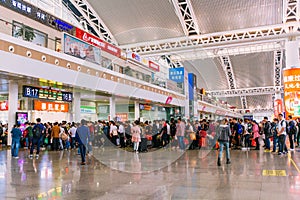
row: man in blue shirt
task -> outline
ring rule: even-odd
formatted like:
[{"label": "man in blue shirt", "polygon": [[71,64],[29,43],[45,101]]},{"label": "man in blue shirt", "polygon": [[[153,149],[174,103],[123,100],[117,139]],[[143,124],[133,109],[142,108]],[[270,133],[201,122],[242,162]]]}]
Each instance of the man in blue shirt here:
[{"label": "man in blue shirt", "polygon": [[77,128],[75,137],[77,142],[79,146],[81,157],[82,160],[81,165],[85,165],[86,164],[85,160],[86,152],[86,146],[90,140],[90,133],[89,129],[86,125],[86,120],[83,119],[82,118],[80,127]]},{"label": "man in blue shirt", "polygon": [[38,159],[39,157],[40,146],[42,135],[44,134],[45,130],[45,128],[43,124],[41,124],[41,119],[39,118],[36,119],[37,123],[38,124],[35,124],[32,130],[33,134],[32,143],[30,150],[30,153],[29,158],[32,159],[33,157],[33,153],[34,147],[36,144],[37,148],[36,154],[35,158]]},{"label": "man in blue shirt", "polygon": [[20,125],[18,124],[16,125],[15,125],[11,132],[12,140],[11,149],[12,157],[17,159],[19,158],[18,155],[20,145],[20,141],[22,134],[21,130],[20,129]]}]

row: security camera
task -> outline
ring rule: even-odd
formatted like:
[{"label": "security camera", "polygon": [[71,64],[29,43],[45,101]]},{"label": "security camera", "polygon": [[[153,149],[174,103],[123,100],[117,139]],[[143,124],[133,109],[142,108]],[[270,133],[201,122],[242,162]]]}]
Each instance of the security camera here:
[{"label": "security camera", "polygon": [[27,57],[31,57],[32,55],[31,51],[27,51],[26,53]]},{"label": "security camera", "polygon": [[13,46],[9,46],[8,50],[10,50],[8,51],[13,53],[14,51],[14,47]]}]

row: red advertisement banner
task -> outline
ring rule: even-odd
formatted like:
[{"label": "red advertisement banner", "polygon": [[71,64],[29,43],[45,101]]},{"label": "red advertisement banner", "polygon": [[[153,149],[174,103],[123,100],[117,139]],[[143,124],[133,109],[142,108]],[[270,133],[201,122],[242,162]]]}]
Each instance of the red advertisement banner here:
[{"label": "red advertisement banner", "polygon": [[156,71],[160,71],[160,66],[157,64],[149,60],[149,68],[150,68]]},{"label": "red advertisement banner", "polygon": [[106,42],[99,38],[93,35],[78,28],[76,28],[76,36],[77,38],[95,46],[99,47],[102,50],[107,52],[118,57],[121,57],[121,49],[107,42]]}]

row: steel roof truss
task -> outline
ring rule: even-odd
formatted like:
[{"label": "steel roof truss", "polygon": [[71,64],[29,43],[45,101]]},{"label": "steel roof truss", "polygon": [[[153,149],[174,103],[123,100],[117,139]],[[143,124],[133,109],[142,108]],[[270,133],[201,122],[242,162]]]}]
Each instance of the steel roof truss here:
[{"label": "steel roof truss", "polygon": [[279,86],[283,85],[281,83],[282,65],[283,55],[283,51],[281,50],[277,50],[279,51],[274,51],[274,86]]},{"label": "steel roof truss", "polygon": [[[161,40],[145,42],[141,43],[131,44],[121,46],[121,48],[141,54],[151,55],[168,52],[172,52],[176,53],[176,51],[184,49],[188,50],[194,48],[226,45],[230,44],[254,41],[258,42],[264,39],[265,41],[275,39],[279,41],[290,36],[291,35],[296,36],[300,36],[300,22],[292,22],[288,24],[282,24],[244,29],[236,30],[232,31],[215,33],[202,35],[183,37]],[[295,30],[296,32],[290,32],[290,30]],[[152,48],[156,46],[160,48]]]},{"label": "steel roof truss", "polygon": [[277,92],[283,92],[283,87],[281,86],[276,87],[272,86],[268,86],[266,87],[245,88],[237,89],[222,90],[206,91],[209,93],[213,96],[216,97],[227,97],[242,96],[261,95],[271,94],[275,94]]},{"label": "steel roof truss", "polygon": [[84,18],[86,21],[93,29],[97,34],[98,36],[106,41],[116,45],[118,44],[114,37],[107,27],[98,15],[94,10],[89,4],[87,1],[88,0],[70,0],[70,1],[73,5],[80,13]]},{"label": "steel roof truss", "polygon": [[172,0],[173,5],[175,9],[177,15],[179,19],[182,26],[184,32],[186,36],[192,35],[196,35],[200,34],[200,33],[197,20],[192,7],[190,0]]}]

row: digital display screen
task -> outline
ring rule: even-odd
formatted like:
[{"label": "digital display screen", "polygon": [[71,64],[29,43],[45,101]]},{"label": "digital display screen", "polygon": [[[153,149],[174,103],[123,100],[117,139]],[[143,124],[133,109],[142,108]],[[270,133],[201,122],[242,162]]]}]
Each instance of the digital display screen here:
[{"label": "digital display screen", "polygon": [[41,99],[53,100],[62,101],[72,102],[73,98],[73,94],[69,92],[66,92],[58,90],[45,88],[41,88],[29,86],[23,86],[23,97],[25,97]]},{"label": "digital display screen", "polygon": [[24,131],[26,127],[25,124],[28,120],[28,113],[26,112],[17,112],[16,115],[16,123],[20,125],[20,128],[22,132]]}]

